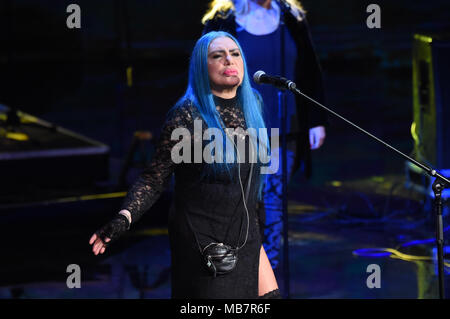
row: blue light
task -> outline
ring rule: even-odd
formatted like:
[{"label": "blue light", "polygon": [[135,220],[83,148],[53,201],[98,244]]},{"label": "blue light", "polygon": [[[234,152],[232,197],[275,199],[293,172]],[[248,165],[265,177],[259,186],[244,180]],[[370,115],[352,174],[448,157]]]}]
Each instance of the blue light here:
[{"label": "blue light", "polygon": [[366,248],[364,249],[358,249],[354,251],[353,250],[353,254],[360,256],[369,257],[386,257],[391,255],[391,253],[390,252],[386,252],[379,248]]}]

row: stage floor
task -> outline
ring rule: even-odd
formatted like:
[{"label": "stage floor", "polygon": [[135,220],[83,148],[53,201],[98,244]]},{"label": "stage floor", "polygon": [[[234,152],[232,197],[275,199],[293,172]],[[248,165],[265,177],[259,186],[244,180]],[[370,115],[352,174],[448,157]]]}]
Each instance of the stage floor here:
[{"label": "stage floor", "polygon": [[[403,188],[403,176],[388,176],[346,181],[333,181],[319,187],[309,185],[291,191],[289,195],[289,237],[290,299],[327,298],[438,298],[438,287],[435,264],[432,260],[410,261],[411,256],[432,256],[434,245],[434,217],[420,195]],[[0,292],[2,298],[170,298],[170,253],[167,229],[163,223],[156,225],[153,220],[147,219],[113,246],[101,257],[91,255],[87,241],[98,220],[75,222],[78,227],[66,222],[71,220],[71,212],[65,212],[69,215],[53,229],[32,230],[36,237],[33,243],[21,246],[6,280],[3,271]],[[66,284],[67,277],[66,268],[69,264],[78,264],[81,270],[81,288],[69,289]],[[371,263],[380,266],[380,288],[367,288],[367,278],[372,274],[366,270]],[[95,200],[85,206],[79,206],[78,210],[114,207],[118,203],[111,201],[107,204]],[[275,270],[280,289],[284,289],[283,263]],[[369,255],[382,252],[377,248],[395,249],[394,254],[377,257]],[[361,251],[364,249],[376,249],[372,251]],[[300,197],[309,199],[301,202]],[[448,224],[445,216],[444,227]],[[403,258],[392,258],[396,255]]]}]

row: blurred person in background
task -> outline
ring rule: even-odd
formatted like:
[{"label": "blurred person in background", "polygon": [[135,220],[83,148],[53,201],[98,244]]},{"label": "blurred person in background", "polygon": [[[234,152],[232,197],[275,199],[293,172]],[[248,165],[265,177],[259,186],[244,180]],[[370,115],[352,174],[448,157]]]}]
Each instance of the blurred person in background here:
[{"label": "blurred person in background", "polygon": [[[324,103],[324,97],[321,67],[312,42],[305,11],[299,2],[295,0],[278,1],[272,0],[215,0],[210,3],[208,12],[203,16],[204,34],[213,30],[227,31],[238,39],[247,58],[249,74],[253,75],[257,70],[264,70],[267,74],[282,76],[295,82],[302,92],[320,103]],[[327,120],[326,114],[317,106],[288,92],[286,96],[287,118],[287,144],[286,148],[287,162],[287,176],[289,180],[297,170],[301,170],[308,179],[311,175],[311,156],[310,151],[320,148],[325,141]],[[263,198],[258,207],[264,227],[264,246],[273,268],[277,267],[279,263],[283,227],[282,190],[282,176],[281,157],[282,151],[281,146],[277,149],[272,149],[271,160],[280,159],[277,173],[268,175],[263,193]],[[264,85],[257,88],[263,99],[266,125],[269,133],[271,128],[281,128],[278,94],[278,89],[272,86]]]}]

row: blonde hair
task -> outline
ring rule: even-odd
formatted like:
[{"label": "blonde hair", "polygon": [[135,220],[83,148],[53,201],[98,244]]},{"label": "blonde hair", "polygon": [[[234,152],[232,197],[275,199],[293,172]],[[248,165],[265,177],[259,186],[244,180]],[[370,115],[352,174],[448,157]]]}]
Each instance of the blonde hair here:
[{"label": "blonde hair", "polygon": [[[201,21],[204,24],[209,20],[213,19],[217,14],[223,16],[230,10],[234,10],[239,13],[245,13],[248,8],[248,0],[212,0],[209,5],[209,9],[208,10],[203,17]],[[298,0],[286,0],[292,7],[304,13],[306,12],[301,4]]]}]

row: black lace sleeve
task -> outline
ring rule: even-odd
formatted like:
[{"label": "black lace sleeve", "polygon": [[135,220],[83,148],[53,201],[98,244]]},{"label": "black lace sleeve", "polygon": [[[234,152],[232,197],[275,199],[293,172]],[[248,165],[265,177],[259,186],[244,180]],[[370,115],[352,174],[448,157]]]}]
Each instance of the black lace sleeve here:
[{"label": "black lace sleeve", "polygon": [[189,110],[189,104],[185,103],[184,105],[169,112],[156,147],[156,151],[149,166],[144,170],[136,181],[129,190],[121,208],[128,210],[131,214],[131,222],[134,223],[139,220],[142,215],[155,203],[168,184],[177,164],[172,161],[171,154],[172,147],[180,140],[171,140],[171,136],[174,129],[183,127],[189,129],[193,123],[192,116]]}]

